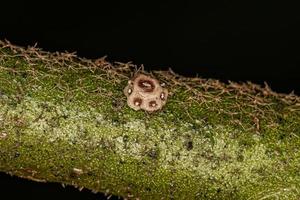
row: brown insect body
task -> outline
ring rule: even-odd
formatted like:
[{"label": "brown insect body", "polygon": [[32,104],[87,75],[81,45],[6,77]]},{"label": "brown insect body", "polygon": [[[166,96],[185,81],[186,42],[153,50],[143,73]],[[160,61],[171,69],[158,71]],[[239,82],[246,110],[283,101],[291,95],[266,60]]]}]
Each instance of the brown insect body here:
[{"label": "brown insect body", "polygon": [[124,92],[127,97],[127,102],[128,106],[135,110],[139,110],[141,109],[146,111],[153,112],[161,109],[165,104],[167,99],[168,91],[160,85],[158,80],[144,74],[137,74],[133,79],[128,81],[128,85],[125,87]]}]

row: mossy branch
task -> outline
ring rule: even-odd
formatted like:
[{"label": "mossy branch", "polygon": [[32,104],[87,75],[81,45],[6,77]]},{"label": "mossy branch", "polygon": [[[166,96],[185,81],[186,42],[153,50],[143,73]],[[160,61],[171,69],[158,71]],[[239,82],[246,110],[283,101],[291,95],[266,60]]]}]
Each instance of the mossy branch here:
[{"label": "mossy branch", "polygon": [[175,74],[171,71],[153,71],[152,75],[165,84],[169,91],[168,101],[161,111],[151,113],[135,111],[126,105],[126,97],[122,92],[128,81],[139,69],[130,63],[108,63],[105,59],[91,60],[82,59],[68,53],[47,53],[33,47],[27,49],[16,47],[6,42],[0,42],[0,171],[37,181],[50,182],[58,182],[92,190],[96,192],[104,192],[132,199],[300,199],[300,98],[292,94],[288,95],[275,93],[267,85],[263,87],[250,83],[233,83],[225,84],[215,80],[207,80],[199,78],[185,78]]}]

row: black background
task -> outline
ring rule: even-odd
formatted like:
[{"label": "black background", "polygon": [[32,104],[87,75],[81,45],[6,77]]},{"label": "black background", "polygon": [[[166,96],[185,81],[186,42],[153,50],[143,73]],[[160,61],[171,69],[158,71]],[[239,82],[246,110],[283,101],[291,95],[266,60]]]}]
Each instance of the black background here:
[{"label": "black background", "polygon": [[[52,1],[41,1],[33,3],[26,1],[14,2],[0,3],[0,39],[6,39],[15,44],[23,46],[38,44],[38,46],[47,51],[76,51],[79,56],[89,58],[97,58],[106,55],[110,61],[132,62],[138,65],[143,64],[146,70],[163,69],[171,68],[177,73],[187,76],[198,76],[208,78],[216,78],[226,82],[227,80],[240,81],[252,81],[263,85],[264,81],[275,91],[285,93],[295,92],[300,95],[300,45],[300,13],[297,5],[289,2],[243,1],[236,2],[230,1],[162,1],[158,3],[151,1],[122,1],[118,2],[108,1],[56,3]],[[52,199],[64,197],[69,197],[73,199],[101,199],[101,195],[96,195],[86,191],[80,192],[70,187],[64,189],[58,184],[39,184],[1,174],[0,179],[0,187],[1,195],[12,194],[16,197],[21,195],[25,198],[35,199],[46,198]]]}]

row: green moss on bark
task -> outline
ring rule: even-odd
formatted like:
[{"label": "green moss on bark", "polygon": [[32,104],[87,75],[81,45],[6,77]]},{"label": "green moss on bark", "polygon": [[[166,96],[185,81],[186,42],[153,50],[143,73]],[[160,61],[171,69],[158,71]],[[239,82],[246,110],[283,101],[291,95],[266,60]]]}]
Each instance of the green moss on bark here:
[{"label": "green moss on bark", "polygon": [[34,48],[24,49],[1,42],[0,47],[0,171],[39,181],[56,182],[87,188],[96,192],[105,192],[129,198],[150,199],[300,199],[300,98],[292,94],[288,95],[274,93],[267,86],[263,88],[251,83],[239,84],[235,83],[223,84],[216,80],[207,80],[199,78],[185,78],[170,72],[152,72],[160,81],[165,82],[170,92],[170,96],[166,105],[161,111],[151,114],[130,109],[126,104],[126,98],[122,92],[128,80],[135,73],[136,65],[117,63],[111,64],[102,59],[94,61],[81,59],[69,54],[50,54]]}]

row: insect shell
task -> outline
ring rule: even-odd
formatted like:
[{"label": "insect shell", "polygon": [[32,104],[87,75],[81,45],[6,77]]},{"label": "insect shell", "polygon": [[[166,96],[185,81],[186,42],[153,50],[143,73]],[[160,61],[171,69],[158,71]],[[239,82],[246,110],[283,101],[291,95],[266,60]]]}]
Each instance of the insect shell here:
[{"label": "insect shell", "polygon": [[129,80],[127,85],[124,89],[124,93],[127,98],[127,103],[129,107],[135,110],[139,110],[141,109],[149,112],[153,112],[161,109],[166,103],[168,93],[167,89],[162,87],[162,85],[160,85],[158,80],[149,76],[142,74],[137,74],[133,79]]}]

